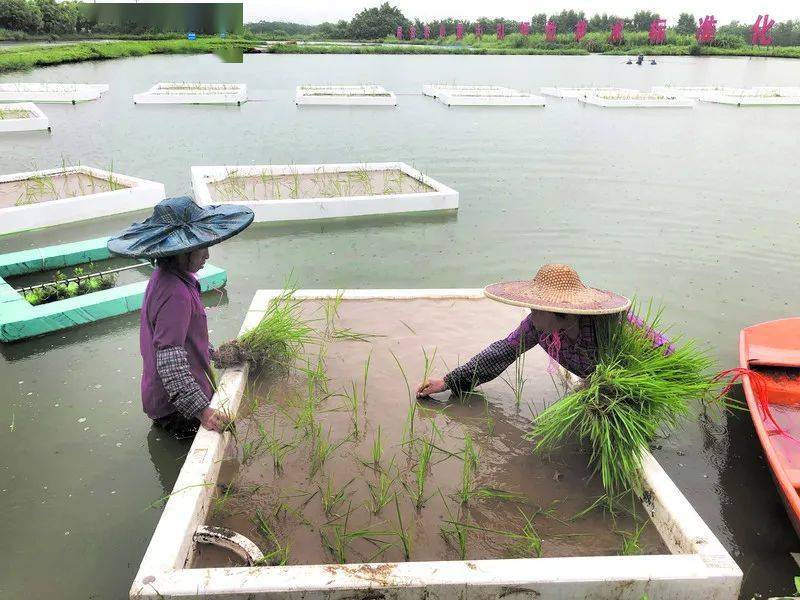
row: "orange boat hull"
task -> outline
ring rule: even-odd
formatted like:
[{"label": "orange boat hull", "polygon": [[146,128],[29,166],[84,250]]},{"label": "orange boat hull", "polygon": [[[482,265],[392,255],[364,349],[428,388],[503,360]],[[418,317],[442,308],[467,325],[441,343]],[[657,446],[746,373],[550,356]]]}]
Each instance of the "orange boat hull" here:
[{"label": "orange boat hull", "polygon": [[[747,375],[743,379],[743,387],[752,420],[777,487],[796,532],[800,536],[800,457],[800,442],[793,438],[800,438],[800,318],[790,318],[764,323],[743,329],[740,335],[740,367],[760,372],[766,381],[766,398],[758,398],[751,382]],[[782,435],[772,419],[787,433]],[[767,409],[762,405],[766,401]]]}]

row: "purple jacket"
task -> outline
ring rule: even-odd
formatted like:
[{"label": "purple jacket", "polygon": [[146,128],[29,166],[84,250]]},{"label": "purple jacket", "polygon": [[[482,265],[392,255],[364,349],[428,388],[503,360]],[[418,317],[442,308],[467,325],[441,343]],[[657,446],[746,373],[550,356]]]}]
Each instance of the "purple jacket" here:
[{"label": "purple jacket", "polygon": [[205,396],[210,400],[213,394],[213,388],[209,378],[210,368],[210,356],[206,312],[201,300],[199,283],[192,274],[185,274],[156,268],[151,276],[145,292],[140,319],[140,349],[143,360],[143,371],[141,383],[142,402],[144,411],[151,419],[158,419],[176,411],[156,369],[156,351],[170,347],[181,347],[186,350],[191,373]]}]

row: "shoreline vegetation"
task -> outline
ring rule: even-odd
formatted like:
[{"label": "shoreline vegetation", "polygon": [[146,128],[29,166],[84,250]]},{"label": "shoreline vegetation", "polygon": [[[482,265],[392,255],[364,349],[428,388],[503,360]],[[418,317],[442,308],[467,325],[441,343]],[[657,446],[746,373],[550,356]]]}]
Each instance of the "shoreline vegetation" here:
[{"label": "shoreline vegetation", "polygon": [[744,56],[755,57],[800,58],[800,46],[757,47],[751,46],[728,47],[699,45],[684,39],[667,40],[673,42],[661,45],[642,44],[634,33],[622,44],[613,46],[599,36],[587,37],[578,44],[566,36],[559,36],[555,42],[546,42],[543,35],[533,34],[526,36],[510,34],[500,41],[493,33],[477,38],[471,33],[457,42],[454,35],[435,40],[397,41],[392,37],[380,42],[350,42],[339,40],[322,40],[311,43],[300,40],[271,40],[242,37],[231,38],[201,37],[193,41],[182,39],[129,39],[117,41],[78,41],[73,44],[45,45],[23,45],[0,48],[0,73],[29,70],[34,68],[69,63],[160,54],[203,54],[237,47],[246,53],[290,54],[419,54],[496,55],[583,55],[596,54],[634,56],[640,54],[647,56]]}]

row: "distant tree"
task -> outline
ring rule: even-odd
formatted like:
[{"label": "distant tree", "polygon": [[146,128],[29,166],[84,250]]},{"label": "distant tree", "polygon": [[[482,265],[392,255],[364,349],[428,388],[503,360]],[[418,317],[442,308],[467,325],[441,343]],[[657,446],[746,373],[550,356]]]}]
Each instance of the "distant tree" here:
[{"label": "distant tree", "polygon": [[689,13],[681,13],[680,15],[675,29],[678,34],[694,34],[697,29],[698,23],[693,14]]},{"label": "distant tree", "polygon": [[635,31],[649,31],[652,21],[660,18],[660,14],[649,11],[637,11],[634,15],[631,24],[631,28]]},{"label": "distant tree", "polygon": [[367,8],[356,14],[348,26],[349,37],[356,39],[381,39],[395,32],[397,26],[407,26],[409,22],[399,8],[391,6],[385,2],[378,7]]},{"label": "distant tree", "polygon": [[54,0],[34,0],[42,16],[42,23],[41,30],[47,33],[54,34],[64,34],[76,32],[78,18],[78,8],[76,3],[70,1],[58,3]]},{"label": "distant tree", "polygon": [[616,18],[605,13],[601,14],[596,14],[591,17],[589,21],[589,31],[605,31],[610,29],[613,22],[615,22]]},{"label": "distant tree", "polygon": [[556,23],[558,33],[572,33],[579,20],[585,19],[585,14],[583,11],[577,12],[573,10],[563,10],[558,14],[550,15],[550,20]]},{"label": "distant tree", "polygon": [[544,31],[547,20],[547,15],[544,13],[540,13],[533,16],[531,20],[531,25],[533,33],[543,33]]},{"label": "distant tree", "polygon": [[42,14],[36,3],[25,0],[0,0],[0,28],[19,31],[24,31],[30,33],[34,33],[40,30],[42,25]]}]

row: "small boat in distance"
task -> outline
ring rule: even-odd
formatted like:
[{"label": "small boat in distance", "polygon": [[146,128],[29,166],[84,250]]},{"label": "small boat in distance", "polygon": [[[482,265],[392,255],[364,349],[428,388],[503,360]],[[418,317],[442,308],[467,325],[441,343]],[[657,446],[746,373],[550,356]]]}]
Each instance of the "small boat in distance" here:
[{"label": "small boat in distance", "polygon": [[743,387],[752,419],[770,469],[796,532],[800,537],[800,497],[797,492],[800,487],[800,318],[788,318],[763,323],[743,329],[740,334],[740,367],[757,374],[742,377]]}]

